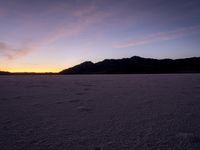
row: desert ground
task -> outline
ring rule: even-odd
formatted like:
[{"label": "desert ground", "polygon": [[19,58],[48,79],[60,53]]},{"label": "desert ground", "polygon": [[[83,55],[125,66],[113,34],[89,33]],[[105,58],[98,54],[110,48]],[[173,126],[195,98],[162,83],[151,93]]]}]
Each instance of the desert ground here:
[{"label": "desert ground", "polygon": [[61,75],[25,76],[21,75],[0,76],[0,150],[200,150],[200,74],[159,74],[145,75],[139,74],[137,75]]}]

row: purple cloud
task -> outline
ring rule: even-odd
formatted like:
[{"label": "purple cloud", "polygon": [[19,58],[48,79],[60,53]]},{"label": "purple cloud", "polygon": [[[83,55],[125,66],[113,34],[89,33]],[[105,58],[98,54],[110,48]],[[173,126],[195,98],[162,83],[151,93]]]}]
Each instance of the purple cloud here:
[{"label": "purple cloud", "polygon": [[0,42],[0,53],[2,56],[8,60],[11,60],[16,59],[20,57],[28,55],[32,51],[35,49],[33,48],[28,47],[30,48],[23,47],[19,48],[14,48],[10,45],[4,42]]},{"label": "purple cloud", "polygon": [[115,44],[114,47],[115,48],[123,48],[132,47],[136,46],[143,45],[151,43],[155,43],[157,42],[171,40],[180,38],[188,36],[195,34],[199,34],[200,32],[200,25],[196,26],[189,27],[181,28],[180,28],[176,30],[167,32],[159,32],[154,34],[148,35],[142,38],[136,39],[131,39],[131,40],[120,43]]},{"label": "purple cloud", "polygon": [[[1,55],[9,60],[13,60],[27,55],[34,51],[40,50],[40,46],[48,45],[52,44],[58,40],[64,38],[68,38],[72,37],[77,36],[83,32],[90,29],[93,25],[100,23],[106,18],[111,16],[113,14],[107,12],[97,11],[94,5],[92,5],[87,7],[83,7],[83,8],[78,10],[74,10],[71,14],[74,18],[75,17],[74,21],[70,22],[70,23],[65,20],[63,20],[62,25],[58,23],[54,30],[44,34],[43,36],[35,40],[29,40],[19,48],[14,48],[9,44],[4,42],[0,42],[0,53]],[[30,23],[34,25],[34,22]]]}]

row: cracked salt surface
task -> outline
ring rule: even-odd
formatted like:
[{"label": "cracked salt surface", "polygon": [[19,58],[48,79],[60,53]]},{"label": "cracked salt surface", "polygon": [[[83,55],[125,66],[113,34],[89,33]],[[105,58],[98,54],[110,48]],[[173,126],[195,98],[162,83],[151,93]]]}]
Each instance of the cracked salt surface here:
[{"label": "cracked salt surface", "polygon": [[1,76],[0,79],[0,147],[1,150],[39,150],[43,149],[54,150],[137,150],[180,150],[200,150],[200,74],[169,74],[155,75],[151,75],[76,75],[72,76],[68,75],[64,76]]}]

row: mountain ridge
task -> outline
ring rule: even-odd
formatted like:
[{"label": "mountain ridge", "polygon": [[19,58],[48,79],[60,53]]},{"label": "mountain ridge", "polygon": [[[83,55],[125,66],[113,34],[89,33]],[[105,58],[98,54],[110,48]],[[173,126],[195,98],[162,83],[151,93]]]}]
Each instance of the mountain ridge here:
[{"label": "mountain ridge", "polygon": [[88,61],[82,63],[70,68],[62,70],[59,74],[119,74],[150,73],[200,73],[200,57],[195,57],[176,59],[168,59],[170,58],[163,59],[145,58],[138,56],[134,56],[130,58],[114,59],[105,59],[102,61],[95,63]]}]

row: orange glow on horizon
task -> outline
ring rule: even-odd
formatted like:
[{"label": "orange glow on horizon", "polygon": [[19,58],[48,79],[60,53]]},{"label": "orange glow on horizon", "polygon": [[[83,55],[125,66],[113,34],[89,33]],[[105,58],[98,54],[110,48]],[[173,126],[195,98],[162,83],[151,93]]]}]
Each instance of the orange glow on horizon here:
[{"label": "orange glow on horizon", "polygon": [[30,73],[57,73],[61,71],[63,69],[59,68],[34,68],[29,67],[25,68],[8,68],[3,70],[6,71],[13,73],[25,73],[23,72]]}]

